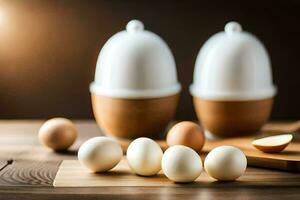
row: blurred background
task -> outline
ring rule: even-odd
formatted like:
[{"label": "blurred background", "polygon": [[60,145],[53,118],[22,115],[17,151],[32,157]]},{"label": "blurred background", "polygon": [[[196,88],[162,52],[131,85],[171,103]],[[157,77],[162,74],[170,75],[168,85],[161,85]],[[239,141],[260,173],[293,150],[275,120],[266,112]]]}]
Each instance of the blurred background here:
[{"label": "blurred background", "polygon": [[89,84],[93,81],[96,62],[99,51],[106,41],[115,33],[124,29],[128,21],[132,19],[138,19],[144,22],[146,28],[158,34],[168,43],[176,59],[179,80],[183,85],[183,90],[176,118],[180,120],[187,119],[196,119],[188,89],[191,82],[195,60],[198,52],[203,43],[213,34],[223,30],[225,23],[232,20],[240,22],[244,29],[255,34],[266,45],[271,57],[274,82],[277,86],[279,92],[276,98],[272,119],[289,120],[300,118],[300,58],[299,54],[300,42],[300,1],[294,0],[280,0],[276,1],[262,0],[240,1],[236,0],[218,1],[191,0],[181,1],[95,0],[5,0],[0,0],[0,119],[18,119],[47,118],[59,116],[84,119],[93,117],[90,103]]}]

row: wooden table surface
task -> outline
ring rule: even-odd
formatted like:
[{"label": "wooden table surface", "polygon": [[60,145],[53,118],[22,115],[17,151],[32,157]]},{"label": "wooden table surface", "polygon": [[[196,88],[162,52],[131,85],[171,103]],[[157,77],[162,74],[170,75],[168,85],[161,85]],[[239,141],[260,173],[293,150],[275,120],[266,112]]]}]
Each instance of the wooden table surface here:
[{"label": "wooden table surface", "polygon": [[[260,186],[249,186],[236,182],[204,184],[206,185],[196,184],[186,184],[175,187],[108,187],[86,188],[54,188],[52,184],[61,161],[65,159],[76,159],[76,150],[82,142],[91,137],[101,134],[101,132],[93,120],[85,120],[75,121],[79,132],[79,137],[76,143],[70,151],[65,153],[55,153],[39,145],[37,138],[37,132],[43,121],[39,120],[22,121],[10,120],[2,120],[0,123],[0,200],[17,199],[55,199],[95,199],[95,197],[101,199],[195,199],[290,199],[300,199],[300,174],[280,171],[272,171],[272,178],[277,184],[264,184]],[[260,176],[267,176],[269,170],[249,167]]]}]

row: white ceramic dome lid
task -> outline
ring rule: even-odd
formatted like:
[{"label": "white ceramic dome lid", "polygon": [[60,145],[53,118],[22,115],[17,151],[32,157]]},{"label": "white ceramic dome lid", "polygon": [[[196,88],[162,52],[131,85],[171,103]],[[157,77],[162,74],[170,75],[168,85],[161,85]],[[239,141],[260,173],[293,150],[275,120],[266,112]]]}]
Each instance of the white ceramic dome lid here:
[{"label": "white ceramic dome lid", "polygon": [[90,91],[98,95],[121,98],[151,98],[175,95],[182,89],[177,79],[177,75],[175,61],[170,49],[164,41],[157,35],[149,31],[144,30],[144,26],[143,23],[137,20],[132,20],[127,25],[125,30],[117,33],[110,38],[103,47],[98,58],[95,74],[95,80],[90,86]]},{"label": "white ceramic dome lid", "polygon": [[190,91],[192,95],[205,99],[212,100],[249,100],[271,98],[276,94],[276,88],[272,82],[272,74],[270,60],[267,51],[261,42],[253,35],[247,32],[243,31],[241,25],[236,22],[228,22],[225,27],[225,31],[217,33],[207,40],[200,50],[196,61],[194,73],[194,79],[193,83],[190,87]]}]

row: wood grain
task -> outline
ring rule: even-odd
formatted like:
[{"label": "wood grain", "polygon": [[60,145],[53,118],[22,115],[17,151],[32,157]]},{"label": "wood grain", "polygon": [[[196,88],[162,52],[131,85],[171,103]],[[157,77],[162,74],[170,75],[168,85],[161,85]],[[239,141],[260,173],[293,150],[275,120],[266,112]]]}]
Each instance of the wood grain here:
[{"label": "wood grain", "polygon": [[12,164],[13,160],[0,160],[0,171],[1,171],[6,167],[11,164]]},{"label": "wood grain", "polygon": [[[176,184],[168,180],[161,171],[157,176],[148,177],[138,176],[132,173],[124,157],[123,160],[112,170],[106,173],[93,173],[84,167],[76,160],[66,160],[62,162],[53,183],[54,187],[106,187],[119,186],[134,187],[139,186],[156,187],[187,186],[196,187],[200,186],[211,187],[227,185],[236,186],[275,186],[300,186],[300,174],[288,173],[259,169],[248,168],[245,174],[236,181],[225,183],[219,182],[211,178],[204,171],[194,183],[186,184]],[[281,174],[280,178],[273,178],[280,174]]]},{"label": "wood grain", "polygon": [[45,185],[48,186],[52,185],[53,180],[55,176],[60,163],[60,161],[44,161],[14,160],[12,163],[0,171],[0,186],[21,186],[36,185],[41,186]]}]

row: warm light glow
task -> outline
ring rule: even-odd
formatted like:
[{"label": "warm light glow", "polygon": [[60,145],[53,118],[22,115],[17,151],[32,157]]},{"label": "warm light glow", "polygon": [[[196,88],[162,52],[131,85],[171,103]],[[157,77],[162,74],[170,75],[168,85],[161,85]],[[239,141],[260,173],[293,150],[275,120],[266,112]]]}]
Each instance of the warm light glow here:
[{"label": "warm light glow", "polygon": [[5,22],[6,14],[3,8],[1,6],[0,9],[0,26],[2,26]]}]

